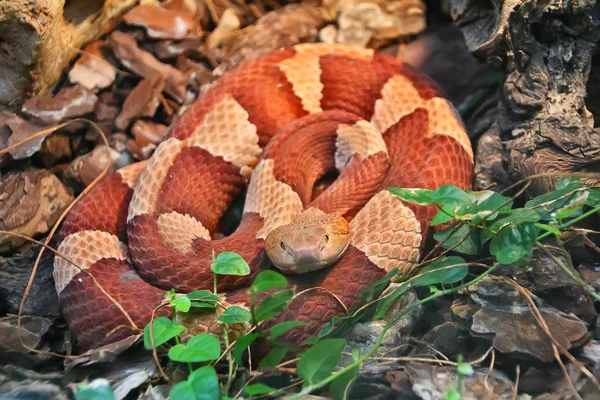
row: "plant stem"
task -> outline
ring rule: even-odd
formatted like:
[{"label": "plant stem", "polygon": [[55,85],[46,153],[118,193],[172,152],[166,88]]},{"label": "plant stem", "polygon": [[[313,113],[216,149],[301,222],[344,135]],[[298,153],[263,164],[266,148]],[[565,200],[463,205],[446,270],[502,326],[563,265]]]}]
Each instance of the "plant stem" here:
[{"label": "plant stem", "polygon": [[[233,375],[233,360],[231,355],[231,351],[229,351],[227,355],[228,363],[229,365],[228,378],[226,386],[228,392],[232,379]],[[224,335],[225,349],[229,349],[229,344],[228,331],[226,325],[227,324],[222,323]]]},{"label": "plant stem", "polygon": [[[556,229],[562,230],[567,228],[596,213],[600,211],[600,206],[596,206],[590,210],[564,224],[562,224]],[[540,241],[547,237],[554,235],[550,232],[546,232],[537,238],[538,241]]]},{"label": "plant stem", "polygon": [[331,382],[346,372],[356,367],[359,367],[377,351],[381,344],[387,331],[401,318],[423,304],[448,294],[453,293],[469,286],[477,282],[494,271],[500,265],[496,263],[480,275],[471,281],[453,288],[439,291],[426,298],[419,301],[406,308],[398,314],[383,328],[374,345],[364,356],[343,368],[337,371],[321,381],[308,386],[298,393],[285,398],[288,400],[294,400],[299,399],[324,386]]}]

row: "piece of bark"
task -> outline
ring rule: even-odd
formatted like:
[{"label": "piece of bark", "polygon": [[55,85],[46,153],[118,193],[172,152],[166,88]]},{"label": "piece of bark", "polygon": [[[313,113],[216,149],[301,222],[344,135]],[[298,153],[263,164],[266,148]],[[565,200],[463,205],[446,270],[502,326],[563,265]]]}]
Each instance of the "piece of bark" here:
[{"label": "piece of bark", "polygon": [[103,40],[95,40],[84,48],[83,53],[68,73],[69,81],[73,84],[77,84],[89,90],[100,89],[110,86],[114,81],[116,77],[116,70],[110,63],[106,54],[110,50]]},{"label": "piece of bark", "polygon": [[154,78],[161,75],[165,80],[165,91],[181,104],[185,99],[186,95],[187,76],[170,65],[162,63],[158,60],[150,53],[139,48],[134,38],[129,34],[119,31],[115,31],[109,36],[107,41],[112,48],[115,54],[124,66],[141,76],[145,78]]},{"label": "piece of bark", "polygon": [[[29,170],[21,172],[10,172],[0,180],[0,229],[14,233],[21,234],[31,237],[47,233],[73,199],[72,195],[56,176],[45,170]],[[0,253],[9,251],[23,244],[26,240],[18,237],[0,234]]]},{"label": "piece of bark", "polygon": [[245,61],[256,59],[261,55],[283,47],[288,47],[303,42],[314,42],[318,35],[318,30],[327,20],[320,9],[307,3],[301,4],[290,4],[277,10],[268,13],[261,17],[252,29],[248,31],[234,41],[228,42],[224,49],[225,57],[215,73],[219,75],[238,66]]},{"label": "piece of bark", "polygon": [[198,27],[191,14],[185,12],[169,9],[153,4],[141,4],[128,11],[123,17],[123,21],[130,25],[143,27],[146,31],[148,37],[156,39],[183,39],[192,36],[197,36],[198,31]]},{"label": "piece of bark", "polygon": [[[508,154],[506,172],[516,181],[542,173],[560,173],[533,180],[530,190],[531,195],[552,190],[559,174],[596,170],[600,157],[600,130],[594,127],[594,117],[586,108],[586,84],[600,37],[600,15],[595,11],[598,5],[597,1],[568,3],[558,2],[537,2],[533,0],[488,1],[464,0],[452,0],[452,17],[462,31],[470,51],[505,71],[506,77],[502,91],[497,126],[503,149]],[[599,183],[600,179],[587,179],[591,183]]]},{"label": "piece of bark", "polygon": [[115,121],[115,126],[119,129],[126,130],[134,118],[145,117],[153,117],[160,103],[160,99],[161,93],[165,85],[165,81],[159,74],[150,78],[141,80],[136,87],[135,86],[126,99],[120,112]]},{"label": "piece of bark", "polygon": [[160,60],[169,60],[183,54],[189,55],[198,59],[206,56],[205,54],[202,42],[196,38],[181,40],[176,41],[172,40],[148,41],[141,44],[142,48],[151,52]]},{"label": "piece of bark", "polygon": [[234,9],[229,7],[221,17],[216,28],[211,32],[206,41],[207,49],[211,50],[218,46],[228,35],[237,30],[241,29],[241,22]]},{"label": "piece of bark", "polygon": [[6,0],[2,2],[0,17],[0,38],[2,36],[0,56],[0,105],[16,108],[30,95],[44,96],[52,90],[66,67],[77,54],[72,48],[80,48],[83,44],[94,40],[112,29],[116,24],[120,15],[140,0],[111,0],[99,1],[77,0],[42,0],[25,2],[20,0]]},{"label": "piece of bark", "polygon": [[[32,136],[37,133],[49,128],[48,126],[37,125],[29,121],[25,120],[20,116],[9,111],[5,110],[0,113],[0,129],[4,128],[9,130],[9,136],[6,142],[6,147],[15,145]],[[9,152],[13,159],[21,159],[28,158],[39,150],[46,137],[53,132],[49,131],[47,133],[27,142],[17,146]]]},{"label": "piece of bark", "polygon": [[29,351],[23,345],[36,349],[42,340],[42,336],[46,334],[52,323],[50,319],[42,317],[32,316],[23,316],[21,320],[21,331],[19,332],[17,315],[8,315],[0,319],[0,349],[7,351],[12,351],[25,352]]},{"label": "piece of bark", "polygon": [[104,145],[99,145],[90,152],[83,155],[72,161],[64,172],[66,178],[74,180],[84,186],[87,186],[102,173],[108,162],[110,161],[109,174],[122,167],[129,164],[133,161],[129,155],[118,151],[111,147],[107,147]]},{"label": "piece of bark", "polygon": [[28,99],[23,105],[22,112],[39,124],[57,124],[71,118],[82,116],[93,111],[98,99],[96,95],[90,91],[79,85],[64,87],[55,96],[47,97],[34,96]]},{"label": "piece of bark", "polygon": [[133,126],[131,130],[133,134],[137,144],[142,148],[148,145],[156,145],[161,141],[168,131],[168,127],[162,124],[147,120],[138,120]]},{"label": "piece of bark", "polygon": [[[41,247],[37,245],[26,245],[19,247],[19,252],[9,256],[0,256],[0,308],[4,313],[18,314],[22,298],[32,273],[32,269],[37,258]],[[49,251],[44,251],[26,301],[23,306],[23,314],[54,317],[60,315],[58,300],[53,277],[53,266],[54,254]]]}]

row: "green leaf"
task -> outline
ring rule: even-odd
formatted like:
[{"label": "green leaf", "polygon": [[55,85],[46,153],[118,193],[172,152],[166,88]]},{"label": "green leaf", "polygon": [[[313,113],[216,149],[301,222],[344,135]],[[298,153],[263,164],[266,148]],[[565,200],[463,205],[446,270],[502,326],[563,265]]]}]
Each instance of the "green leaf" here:
[{"label": "green leaf", "polygon": [[244,308],[237,306],[231,306],[226,309],[222,315],[218,318],[218,322],[226,324],[233,324],[245,322],[251,320],[251,313]]},{"label": "green leaf", "polygon": [[285,347],[274,347],[259,363],[259,367],[266,368],[271,368],[275,367],[280,364],[281,360],[284,358],[288,351]]},{"label": "green leaf", "polygon": [[313,345],[317,343],[321,339],[329,335],[333,331],[336,324],[341,321],[347,321],[351,319],[350,315],[345,316],[335,316],[322,326],[316,336],[313,336],[303,342],[302,341],[302,345]]},{"label": "green leaf", "polygon": [[556,189],[559,190],[571,187],[573,189],[577,189],[575,188],[581,187],[581,183],[580,178],[576,177],[562,177],[557,180]]},{"label": "green leaf", "polygon": [[[465,264],[465,260],[461,257],[455,256],[448,257],[444,256],[428,264],[419,270],[419,275],[412,281],[415,286],[427,286],[437,284],[451,284],[460,281],[465,278],[468,272],[468,268]],[[451,268],[446,268],[450,266],[457,265],[462,263],[463,265]]]},{"label": "green leaf", "polygon": [[191,301],[191,307],[202,308],[215,308],[219,299],[217,295],[208,290],[197,290],[189,293],[187,296]]},{"label": "green leaf", "polygon": [[454,219],[455,213],[455,207],[450,205],[443,205],[431,221],[430,226],[434,226],[446,223]]},{"label": "green leaf", "polygon": [[164,296],[167,299],[171,300],[175,299],[176,295],[177,295],[174,289],[170,289],[172,290],[167,291]]},{"label": "green leaf", "polygon": [[[460,227],[456,232],[452,233],[456,225],[454,224],[449,227],[441,231],[434,234],[434,239],[440,242],[446,240],[441,247],[448,249],[452,248],[454,251],[469,255],[477,255],[480,253],[481,243],[479,230],[474,230],[470,235],[469,232],[471,228],[466,224]],[[463,241],[466,236],[467,238]]]},{"label": "green leaf", "polygon": [[250,268],[246,261],[238,254],[234,252],[222,252],[217,256],[215,261],[211,264],[211,269],[214,273],[222,275],[230,275],[245,276],[250,274]]},{"label": "green leaf", "polygon": [[558,229],[550,225],[545,224],[541,223],[535,223],[535,225],[545,231],[549,232],[558,237],[562,235],[562,232]]},{"label": "green leaf", "polygon": [[510,264],[515,262],[531,253],[540,230],[534,223],[529,222],[517,226],[511,225],[502,228],[492,239],[490,246],[490,253],[496,257],[497,261],[501,264]]},{"label": "green leaf", "polygon": [[114,400],[115,398],[114,393],[112,389],[108,380],[101,378],[95,380],[88,384],[81,384],[77,385],[77,391],[74,395],[75,400]]},{"label": "green leaf", "polygon": [[591,207],[596,207],[600,205],[600,189],[590,189],[589,188],[588,193],[587,205]]},{"label": "green leaf", "polygon": [[246,350],[259,336],[257,333],[252,332],[245,335],[237,339],[235,344],[234,353],[234,357],[237,364],[242,365],[242,357]]},{"label": "green leaf", "polygon": [[270,295],[261,301],[256,308],[255,313],[256,322],[260,322],[281,314],[292,300],[294,293],[294,289],[286,289]]},{"label": "green leaf", "polygon": [[580,185],[568,185],[558,190],[540,195],[526,202],[525,207],[530,208],[534,208],[541,216],[543,220],[552,220],[556,219],[556,213],[564,209],[581,205],[587,202],[588,192],[580,189]]},{"label": "green leaf", "polygon": [[387,188],[389,192],[407,202],[416,204],[427,205],[437,204],[442,205],[461,205],[463,206],[470,205],[472,201],[466,192],[454,185],[444,185],[434,190],[422,189]]},{"label": "green leaf", "polygon": [[220,341],[215,336],[208,334],[199,334],[190,339],[187,344],[178,344],[171,348],[168,353],[169,358],[173,361],[182,362],[199,362],[210,361],[218,359],[221,353]]},{"label": "green leaf", "polygon": [[203,366],[192,372],[186,381],[180,382],[176,384],[170,389],[169,396],[171,400],[219,400],[219,383],[216,371],[212,366]]},{"label": "green leaf", "polygon": [[346,371],[332,381],[330,385],[330,391],[334,399],[335,400],[344,400],[348,398],[348,395],[353,384],[358,375],[359,371],[359,366],[356,366]]},{"label": "green leaf", "polygon": [[307,325],[307,323],[302,321],[289,321],[285,322],[282,322],[272,326],[269,330],[271,339],[275,339],[280,336],[284,334],[295,327]]},{"label": "green leaf", "polygon": [[485,217],[487,221],[491,221],[497,218],[499,212],[510,210],[512,206],[512,201],[507,197],[495,192],[488,190],[483,191],[470,192],[469,195],[474,203],[457,211],[458,219],[471,221],[475,223]]},{"label": "green leaf", "polygon": [[278,389],[273,388],[267,385],[261,383],[258,383],[254,384],[248,385],[243,388],[243,392],[251,396],[263,395],[271,393],[278,391]]},{"label": "green leaf", "polygon": [[[556,215],[556,219],[560,220],[571,217],[575,217],[579,215],[581,215],[583,207],[585,204],[586,203],[580,204],[573,206],[575,207],[570,207],[564,208],[557,212]],[[583,200],[587,201],[587,197]]]},{"label": "green leaf", "polygon": [[297,365],[297,372],[298,376],[306,380],[304,386],[311,385],[321,381],[329,376],[337,364],[339,360],[342,350],[345,344],[345,339],[324,339],[308,350],[300,355]]},{"label": "green leaf", "polygon": [[249,290],[249,294],[256,294],[268,290],[272,289],[283,288],[288,285],[287,279],[281,274],[275,271],[271,270],[266,270],[259,273],[254,280]]},{"label": "green leaf", "polygon": [[471,364],[463,363],[459,363],[457,367],[457,369],[458,373],[463,375],[470,376],[474,374],[474,370]]},{"label": "green leaf", "polygon": [[181,312],[186,313],[188,312],[191,306],[191,302],[188,296],[184,295],[179,295],[181,296],[178,296],[174,299],[170,301],[171,306],[173,306],[176,310]]},{"label": "green leaf", "polygon": [[[172,320],[166,317],[159,317],[151,321],[155,348],[159,346],[178,335],[185,330],[184,326],[173,322]],[[144,345],[146,349],[152,349],[152,346],[150,338],[150,322],[144,329]]]},{"label": "green leaf", "polygon": [[462,398],[461,394],[455,389],[449,389],[446,395],[446,400],[461,400]]},{"label": "green leaf", "polygon": [[390,294],[383,298],[378,302],[375,315],[374,320],[378,320],[383,319],[388,308],[389,304],[406,292],[410,286],[406,281],[397,288]]}]

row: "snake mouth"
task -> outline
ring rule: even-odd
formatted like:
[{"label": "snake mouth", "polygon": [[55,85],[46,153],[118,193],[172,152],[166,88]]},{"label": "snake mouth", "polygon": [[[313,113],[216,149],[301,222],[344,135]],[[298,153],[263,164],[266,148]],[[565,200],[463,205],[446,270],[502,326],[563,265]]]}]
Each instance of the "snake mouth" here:
[{"label": "snake mouth", "polygon": [[288,257],[285,261],[274,262],[275,266],[283,273],[290,274],[302,274],[320,270],[333,264],[340,260],[345,253],[347,246],[333,258],[323,259],[321,252],[308,249],[300,251],[286,252]]}]

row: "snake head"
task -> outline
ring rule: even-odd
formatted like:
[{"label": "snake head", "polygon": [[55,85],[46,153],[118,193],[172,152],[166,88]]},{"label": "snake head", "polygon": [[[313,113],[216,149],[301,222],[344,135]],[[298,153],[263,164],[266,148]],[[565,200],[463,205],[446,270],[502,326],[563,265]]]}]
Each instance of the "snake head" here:
[{"label": "snake head", "polygon": [[340,259],[349,245],[350,235],[349,223],[341,216],[333,214],[328,214],[315,207],[311,207],[297,215],[291,223],[280,226],[269,233],[265,239],[265,246],[268,256],[275,266],[285,273],[292,274],[300,274],[324,268]]}]

